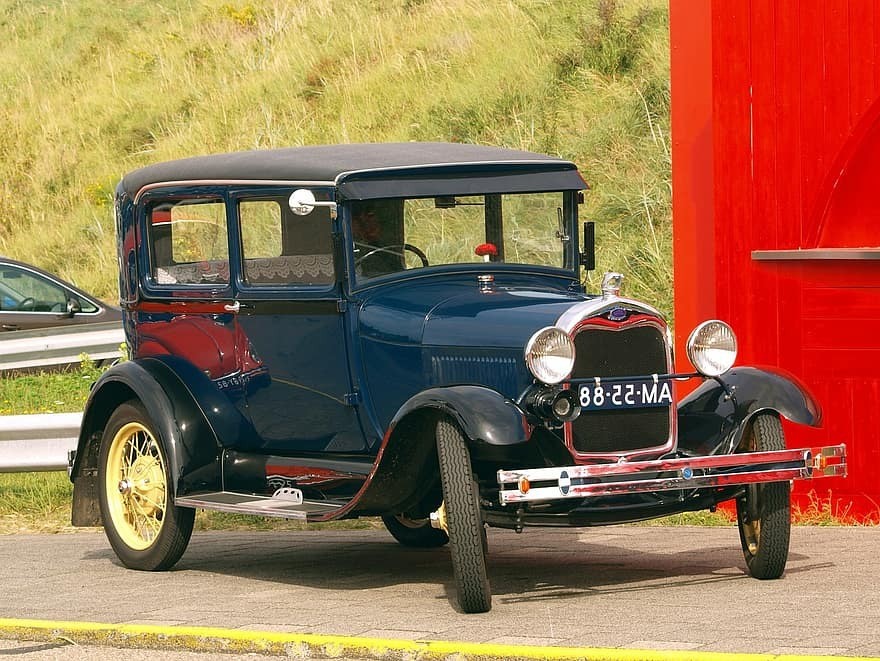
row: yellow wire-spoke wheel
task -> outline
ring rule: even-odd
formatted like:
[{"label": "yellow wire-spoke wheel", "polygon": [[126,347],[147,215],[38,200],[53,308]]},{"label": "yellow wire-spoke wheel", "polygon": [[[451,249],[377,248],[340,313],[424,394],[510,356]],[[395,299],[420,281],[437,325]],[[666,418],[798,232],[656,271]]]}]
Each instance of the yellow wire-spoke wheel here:
[{"label": "yellow wire-spoke wheel", "polygon": [[139,422],[130,422],[119,429],[112,439],[106,461],[105,484],[109,514],[114,528],[123,543],[135,550],[146,550],[155,542],[161,531],[165,520],[168,499],[165,464],[159,444],[147,428]]},{"label": "yellow wire-spoke wheel", "polygon": [[161,437],[155,434],[151,417],[140,401],[132,400],[119,405],[107,421],[101,441],[98,463],[99,469],[99,501],[105,533],[115,553],[125,566],[138,570],[157,571],[169,569],[177,562],[187,547],[192,531],[195,513],[193,509],[176,506],[173,502],[173,485],[170,480],[170,464]]}]

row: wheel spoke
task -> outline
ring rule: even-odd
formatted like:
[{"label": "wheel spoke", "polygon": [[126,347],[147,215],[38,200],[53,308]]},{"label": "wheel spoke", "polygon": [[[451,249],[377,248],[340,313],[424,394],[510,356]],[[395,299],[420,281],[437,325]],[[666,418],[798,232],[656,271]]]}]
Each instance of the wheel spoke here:
[{"label": "wheel spoke", "polygon": [[152,506],[157,511],[164,512],[164,488],[163,491],[163,499],[162,497],[163,502],[157,502],[147,496],[142,495],[142,501]]},{"label": "wheel spoke", "polygon": [[130,567],[149,570],[167,569],[175,563],[184,549],[191,533],[194,514],[194,510],[174,507],[169,500],[168,476],[162,443],[151,433],[147,423],[148,417],[139,404],[121,404],[108,423],[107,434],[102,441],[101,453],[102,471],[101,487],[103,491],[101,501],[103,523],[112,546],[123,563]]}]

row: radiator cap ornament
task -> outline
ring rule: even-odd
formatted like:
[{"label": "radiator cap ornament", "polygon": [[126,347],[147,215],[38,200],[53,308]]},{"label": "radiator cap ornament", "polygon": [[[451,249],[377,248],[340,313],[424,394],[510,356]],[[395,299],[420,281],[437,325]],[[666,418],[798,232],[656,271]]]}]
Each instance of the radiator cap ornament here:
[{"label": "radiator cap ornament", "polygon": [[603,298],[613,297],[618,297],[624,278],[622,274],[614,272],[606,272],[603,277],[601,288],[602,292]]}]

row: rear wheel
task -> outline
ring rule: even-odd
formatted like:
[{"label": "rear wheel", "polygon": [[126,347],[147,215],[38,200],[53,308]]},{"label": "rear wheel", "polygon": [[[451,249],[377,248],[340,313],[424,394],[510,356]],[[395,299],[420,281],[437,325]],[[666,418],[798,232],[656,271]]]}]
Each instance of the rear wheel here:
[{"label": "rear wheel", "polygon": [[430,519],[424,518],[410,518],[404,514],[398,515],[388,515],[382,516],[383,523],[394,538],[403,545],[408,547],[429,548],[439,547],[448,543],[449,537],[444,530],[432,527]]},{"label": "rear wheel", "polygon": [[152,423],[142,405],[135,400],[118,406],[108,422],[102,437],[99,462],[99,498],[102,520],[108,540],[122,563],[132,569],[155,571],[168,569],[177,562],[185,550],[191,535],[195,513],[193,509],[173,506],[170,493],[170,472],[164,449],[152,429]]},{"label": "rear wheel", "polygon": [[[737,514],[740,539],[749,575],[762,580],[779,578],[783,574],[788,558],[791,525],[790,486],[788,482],[748,485],[745,494],[737,499]],[[768,451],[785,449],[784,434],[778,417],[770,414],[760,414],[754,420],[744,449],[748,451]]]},{"label": "rear wheel", "polygon": [[456,425],[444,418],[437,423],[437,446],[444,502],[445,516],[459,605],[465,613],[481,613],[491,610],[491,593],[486,564],[486,533],[480,511],[478,489],[472,476],[469,452],[463,434]]}]

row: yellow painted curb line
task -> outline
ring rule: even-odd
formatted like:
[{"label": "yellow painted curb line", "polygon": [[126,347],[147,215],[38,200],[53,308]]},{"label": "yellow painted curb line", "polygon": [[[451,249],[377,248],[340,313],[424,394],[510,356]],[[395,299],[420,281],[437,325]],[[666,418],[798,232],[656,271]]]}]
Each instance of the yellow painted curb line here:
[{"label": "yellow painted curb line", "polygon": [[[724,653],[700,651],[663,651],[602,648],[547,647],[437,641],[418,641],[255,631],[202,627],[110,624],[84,622],[11,619],[0,618],[0,638],[45,641],[65,641],[73,643],[172,650],[274,654],[299,658],[329,658],[352,657],[368,659],[404,659],[408,661],[426,661],[452,659],[459,661],[523,660],[584,661],[828,661],[833,657],[823,656]],[[879,657],[836,657],[834,661],[876,661]]]}]

